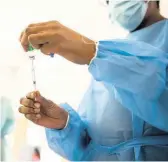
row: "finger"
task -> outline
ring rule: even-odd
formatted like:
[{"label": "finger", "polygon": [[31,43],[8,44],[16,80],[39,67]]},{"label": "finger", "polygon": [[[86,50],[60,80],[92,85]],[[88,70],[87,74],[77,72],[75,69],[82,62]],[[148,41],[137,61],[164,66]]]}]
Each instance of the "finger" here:
[{"label": "finger", "polygon": [[42,22],[40,23],[33,23],[28,25],[28,27],[43,26],[46,25],[50,22]]},{"label": "finger", "polygon": [[[22,32],[19,38],[19,40],[22,44],[22,45],[25,49],[25,43],[27,46],[27,42],[28,38],[25,38],[29,36],[26,34],[29,34],[25,32],[26,30],[29,31],[30,30],[31,32],[31,28],[33,31],[33,27],[42,26],[46,25],[47,23],[46,21],[45,23],[41,23],[31,24]],[[23,38],[23,36],[24,36],[24,37]]]},{"label": "finger", "polygon": [[23,48],[26,53],[28,51],[29,43],[28,41],[28,37],[24,31],[21,35],[21,37],[20,41]]},{"label": "finger", "polygon": [[32,46],[43,45],[50,42],[51,40],[52,42],[52,37],[53,37],[52,33],[50,33],[44,32],[46,33],[42,32],[44,33],[32,34],[30,35],[28,39],[28,40],[31,44]]},{"label": "finger", "polygon": [[47,26],[53,24],[59,24],[59,22],[57,21],[54,20],[45,22],[37,23],[33,23],[27,26],[29,27],[42,26]]},{"label": "finger", "polygon": [[[45,31],[47,26],[32,26],[34,27],[29,27],[25,29],[25,32],[27,36],[32,35],[30,34],[35,34]],[[48,28],[47,27],[47,29],[48,29]]]},{"label": "finger", "polygon": [[35,91],[36,97],[41,96],[40,92],[39,91]]},{"label": "finger", "polygon": [[49,100],[42,96],[37,96],[36,99],[37,103],[38,103],[44,108],[51,108],[53,104],[54,106],[55,104],[53,102]]},{"label": "finger", "polygon": [[36,99],[36,100],[39,104],[40,102],[41,108],[45,109],[46,108],[51,110],[56,108],[56,104],[50,100],[47,99],[42,96],[38,96]]},{"label": "finger", "polygon": [[34,92],[31,92],[26,95],[27,100],[28,99],[35,100],[36,94],[35,90]]},{"label": "finger", "polygon": [[40,113],[40,109],[35,108],[37,109],[35,109],[23,106],[22,106],[20,107],[19,108],[19,112],[23,114],[35,114]]},{"label": "finger", "polygon": [[[49,55],[51,53],[57,53],[56,50],[57,52],[57,47],[55,45],[48,43],[49,44],[44,44],[40,49],[40,51],[44,54]],[[54,48],[54,49],[53,50],[53,48]]]},{"label": "finger", "polygon": [[21,41],[22,37],[24,33],[25,32],[22,32],[19,38],[19,41]]},{"label": "finger", "polygon": [[[41,44],[39,40],[39,43],[34,42],[34,41],[36,38],[37,34],[32,34],[28,37],[28,41],[34,49],[40,49],[43,44],[43,40]],[[37,35],[41,34],[43,33],[40,33]]]},{"label": "finger", "polygon": [[26,107],[36,108],[34,104],[36,103],[32,100],[25,98],[21,98],[20,100],[20,104],[21,104]]},{"label": "finger", "polygon": [[[39,49],[40,49],[42,53],[46,54],[55,53],[57,50],[55,44],[52,44],[54,36],[54,34],[52,33],[37,33],[39,34],[34,34],[30,35],[28,39],[29,39],[29,41],[34,48]],[[57,38],[56,36],[55,40]]]},{"label": "finger", "polygon": [[28,25],[28,27],[22,32],[20,36],[20,40],[21,44],[25,51],[29,50],[28,49],[29,41],[28,43],[28,38],[30,34],[34,34],[37,33],[48,30],[49,28],[51,29],[56,28],[54,29],[58,28],[56,29],[60,28],[60,23],[57,21],[47,21],[49,22],[36,23]]},{"label": "finger", "polygon": [[30,100],[36,101],[36,97],[42,96],[41,95],[39,91],[32,91],[34,92],[29,92],[26,96],[27,99],[32,99]]},{"label": "finger", "polygon": [[41,115],[39,114],[26,114],[25,116],[27,119],[32,121],[33,122],[37,123],[38,121],[41,117]]},{"label": "finger", "polygon": [[[30,27],[26,28],[22,35],[21,40],[21,44],[25,51],[27,51],[28,50],[29,42],[28,38],[31,34],[35,34],[40,33],[46,29],[46,27],[44,26],[33,26],[35,27]],[[39,49],[39,47],[35,47],[38,49]],[[35,48],[34,45],[33,47]]]}]

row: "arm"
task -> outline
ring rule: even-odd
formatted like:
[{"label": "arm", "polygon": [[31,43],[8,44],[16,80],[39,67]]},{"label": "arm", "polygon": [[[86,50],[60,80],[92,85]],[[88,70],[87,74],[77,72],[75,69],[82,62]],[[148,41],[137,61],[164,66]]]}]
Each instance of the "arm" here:
[{"label": "arm", "polygon": [[117,100],[126,108],[147,122],[156,127],[163,130],[168,131],[168,125],[165,123],[168,123],[168,108],[159,106],[159,98],[163,92],[165,88],[166,78],[166,67],[168,61],[166,57],[167,54],[162,51],[147,44],[140,42],[133,42],[126,40],[116,40],[114,41],[103,41],[99,42],[97,54],[95,58],[91,62],[89,68],[90,72],[96,80],[102,82],[106,86],[110,93],[114,92]]},{"label": "arm", "polygon": [[[37,91],[34,92],[31,92],[26,95],[27,96],[22,98],[21,97],[20,102],[23,106],[19,107],[19,112],[25,114],[26,118],[35,123],[46,128],[46,130],[47,140],[50,148],[58,154],[69,160],[73,161],[77,161],[81,160],[86,159],[89,149],[89,154],[92,146],[93,148],[93,144],[91,144],[89,136],[87,130],[87,122],[84,121],[85,112],[83,113],[81,118],[69,105],[65,104],[59,106],[50,100],[49,100],[44,97]],[[66,125],[67,119],[69,114],[69,121],[67,127]],[[40,113],[37,113],[37,109],[38,111]],[[34,107],[33,111],[32,107]]]},{"label": "arm", "polygon": [[81,118],[69,105],[65,104],[64,104],[60,106],[65,109],[69,114],[70,118],[69,117],[69,122],[67,126],[67,127],[62,130],[50,129],[46,129],[46,134],[49,147],[55,152],[65,158],[72,161],[79,161],[84,159],[86,155],[86,153],[90,148],[90,139],[87,132],[87,125],[85,121],[81,119]]}]

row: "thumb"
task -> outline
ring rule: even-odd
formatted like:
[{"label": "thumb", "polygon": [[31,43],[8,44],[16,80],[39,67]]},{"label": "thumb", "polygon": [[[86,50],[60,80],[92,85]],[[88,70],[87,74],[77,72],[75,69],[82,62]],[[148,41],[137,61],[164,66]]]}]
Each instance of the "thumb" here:
[{"label": "thumb", "polygon": [[44,103],[46,99],[41,95],[39,91],[36,91],[35,94],[35,101],[41,103],[42,105],[43,101]]},{"label": "thumb", "polygon": [[49,108],[54,106],[55,104],[51,101],[42,96],[39,91],[36,91],[36,102],[40,103],[40,105],[44,108]]},{"label": "thumb", "polygon": [[35,93],[34,91],[35,97],[41,96],[40,92],[39,91],[35,91]]}]

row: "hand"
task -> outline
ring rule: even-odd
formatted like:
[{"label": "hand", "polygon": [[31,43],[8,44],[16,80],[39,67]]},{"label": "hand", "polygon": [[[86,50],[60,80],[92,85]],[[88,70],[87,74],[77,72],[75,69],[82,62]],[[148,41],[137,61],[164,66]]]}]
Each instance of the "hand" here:
[{"label": "hand", "polygon": [[65,126],[67,121],[68,115],[68,114],[65,110],[61,108],[57,105],[51,101],[41,96],[39,92],[30,92],[26,97],[21,99],[20,102],[22,106],[19,108],[19,112],[25,115],[26,118],[38,125],[43,126],[47,128],[59,129],[63,129]]},{"label": "hand", "polygon": [[41,50],[41,52],[47,55],[51,53],[59,54],[60,55],[70,61],[79,64],[89,64],[91,60],[94,56],[95,55],[96,47],[95,42],[89,39],[70,29],[64,26],[58,22],[56,21],[51,21],[49,22],[34,24],[29,25],[22,33],[20,37],[20,41],[22,46],[25,51],[27,51],[29,43],[35,48]]}]

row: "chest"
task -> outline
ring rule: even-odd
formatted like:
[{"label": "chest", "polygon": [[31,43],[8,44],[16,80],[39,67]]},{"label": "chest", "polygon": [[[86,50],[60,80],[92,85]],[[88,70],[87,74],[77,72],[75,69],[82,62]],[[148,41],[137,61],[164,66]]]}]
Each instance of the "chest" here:
[{"label": "chest", "polygon": [[128,140],[128,139],[132,138],[132,117],[130,112],[124,108],[123,107],[115,98],[115,90],[113,94],[109,93],[107,89],[106,89],[102,83],[94,81],[87,92],[80,107],[81,109],[85,109],[85,114],[89,124],[89,133],[92,137],[93,138],[100,143],[107,145],[116,144],[122,141]]}]

